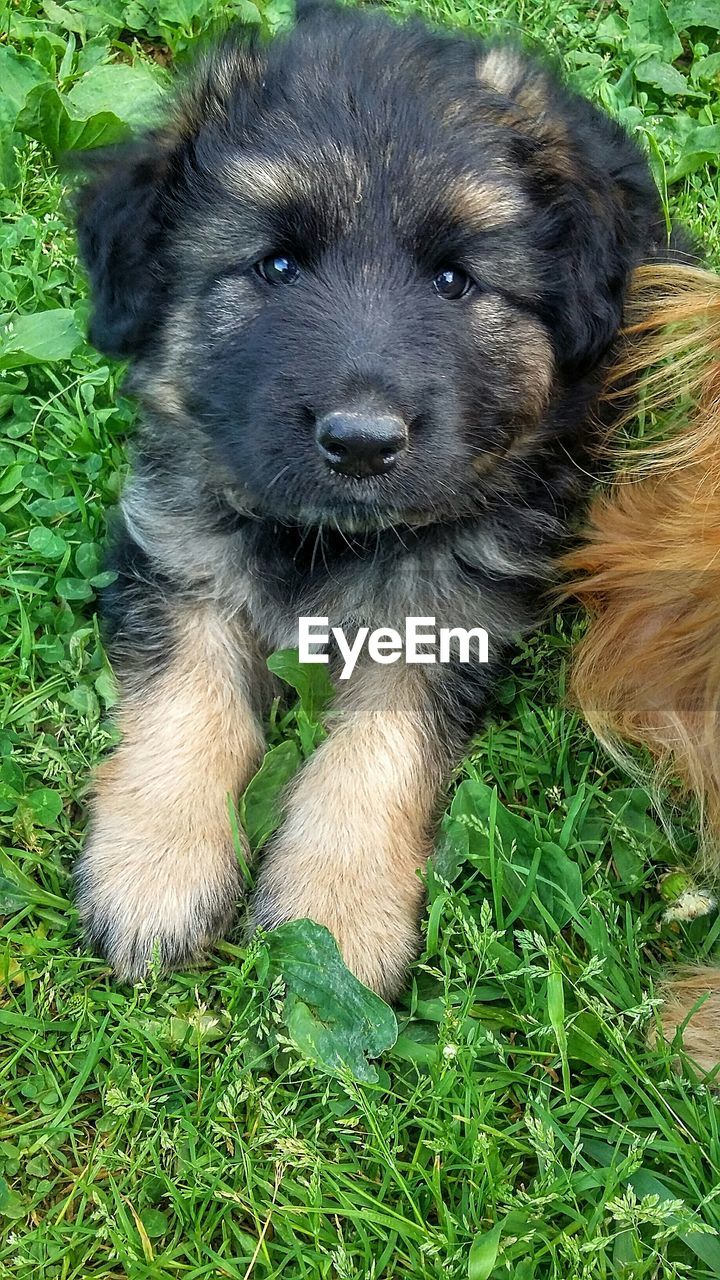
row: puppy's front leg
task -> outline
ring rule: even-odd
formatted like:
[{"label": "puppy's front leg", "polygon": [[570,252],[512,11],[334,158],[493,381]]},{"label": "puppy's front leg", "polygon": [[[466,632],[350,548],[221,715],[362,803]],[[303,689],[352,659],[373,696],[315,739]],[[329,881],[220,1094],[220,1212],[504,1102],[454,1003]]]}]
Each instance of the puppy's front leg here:
[{"label": "puppy's front leg", "polygon": [[401,987],[407,967],[418,950],[418,926],[423,890],[418,874],[429,856],[439,789],[452,757],[443,732],[442,718],[421,667],[358,668],[335,707],[332,731],[301,771],[288,799],[285,822],[264,857],[254,904],[254,921],[269,929],[286,920],[307,917],[330,928],[347,964],[364,983],[389,998]]},{"label": "puppy's front leg", "polygon": [[118,666],[123,689],[119,711],[120,745],[98,772],[89,837],[76,871],[77,903],[90,941],[108,958],[120,979],[141,977],[157,945],[165,967],[180,965],[199,953],[229,925],[241,883],[228,814],[228,796],[242,790],[260,761],[264,743],[252,693],[256,660],[251,646],[238,626],[222,619],[213,606],[173,600],[160,623],[162,649],[133,605],[124,620]]}]

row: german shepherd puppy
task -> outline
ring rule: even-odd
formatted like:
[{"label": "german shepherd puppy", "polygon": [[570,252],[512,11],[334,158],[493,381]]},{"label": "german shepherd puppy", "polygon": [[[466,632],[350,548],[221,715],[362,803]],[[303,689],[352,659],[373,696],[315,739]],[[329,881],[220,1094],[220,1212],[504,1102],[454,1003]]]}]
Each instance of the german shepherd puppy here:
[{"label": "german shepherd puppy", "polygon": [[125,980],[141,975],[156,946],[166,966],[184,965],[229,927],[241,887],[227,801],[245,787],[263,755],[263,713],[273,692],[264,659],[273,649],[297,644],[299,616],[328,616],[331,626],[402,628],[408,614],[490,633],[489,664],[360,663],[333,706],[329,734],[287,792],[283,824],[263,855],[250,915],[263,928],[305,916],[328,926],[357,977],[388,998],[398,993],[417,947],[424,869],[443,783],[485,708],[514,643],[540,616],[543,595],[594,471],[599,389],[623,318],[624,296],[635,266],[668,255],[662,209],[645,160],[621,129],[521,51],[369,13],[305,6],[295,30],[270,43],[227,41],[200,66],[163,126],[95,158],[79,201],[79,239],[93,294],[92,342],[105,353],[130,358],[143,414],[112,559],[119,577],[104,601],[111,651],[121,684],[121,745],[99,771],[88,842],[77,870],[77,897],[88,936]]}]

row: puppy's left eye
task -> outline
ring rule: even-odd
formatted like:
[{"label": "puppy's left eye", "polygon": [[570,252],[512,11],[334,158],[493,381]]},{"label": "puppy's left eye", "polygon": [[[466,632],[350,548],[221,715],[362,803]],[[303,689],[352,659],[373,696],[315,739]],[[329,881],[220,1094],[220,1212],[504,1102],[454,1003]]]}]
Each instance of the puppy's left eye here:
[{"label": "puppy's left eye", "polygon": [[460,268],[448,267],[437,273],[433,279],[433,288],[438,295],[445,300],[454,301],[467,296],[474,287],[474,282],[467,273]]},{"label": "puppy's left eye", "polygon": [[274,285],[292,284],[299,276],[299,267],[293,258],[283,255],[277,255],[268,257],[257,263],[255,267],[256,272],[268,283]]}]

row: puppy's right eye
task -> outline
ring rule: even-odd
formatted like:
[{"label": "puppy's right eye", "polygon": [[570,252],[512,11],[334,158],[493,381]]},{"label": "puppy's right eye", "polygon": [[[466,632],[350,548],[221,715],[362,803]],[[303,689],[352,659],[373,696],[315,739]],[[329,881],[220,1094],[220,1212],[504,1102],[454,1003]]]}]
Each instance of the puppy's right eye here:
[{"label": "puppy's right eye", "polygon": [[268,256],[256,264],[254,269],[259,276],[268,283],[274,285],[284,285],[293,283],[299,275],[299,267],[293,258],[285,255]]},{"label": "puppy's right eye", "polygon": [[433,280],[433,287],[437,295],[447,301],[456,301],[467,296],[474,289],[474,282],[466,272],[460,268],[454,267],[448,267],[437,273]]}]

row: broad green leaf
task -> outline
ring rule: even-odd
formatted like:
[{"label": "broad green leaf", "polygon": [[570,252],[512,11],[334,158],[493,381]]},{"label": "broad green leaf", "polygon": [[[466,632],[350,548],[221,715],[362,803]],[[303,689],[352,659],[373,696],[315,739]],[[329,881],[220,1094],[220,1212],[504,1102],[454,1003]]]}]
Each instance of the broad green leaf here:
[{"label": "broad green leaf", "polygon": [[85,24],[88,33],[96,34],[108,27],[122,30],[125,25],[124,14],[127,7],[125,0],[102,0],[98,3],[92,3],[87,0],[71,0],[61,5],[63,11],[78,16]]},{"label": "broad green leaf", "polygon": [[85,580],[72,577],[62,578],[56,583],[56,589],[57,593],[61,598],[71,601],[73,600],[80,601],[90,600],[93,595],[93,590],[89,583]]},{"label": "broad green leaf", "polygon": [[60,559],[66,550],[67,544],[64,539],[52,530],[41,525],[30,530],[28,534],[28,545],[38,554],[47,559]]},{"label": "broad green leaf", "polygon": [[97,719],[99,712],[99,704],[94,689],[87,685],[81,684],[72,689],[65,694],[60,695],[62,701],[72,707],[82,715]]},{"label": "broad green leaf", "polygon": [[94,687],[97,694],[108,708],[114,707],[118,703],[119,696],[118,683],[112,672],[108,668],[104,668],[97,677],[94,682]]},{"label": "broad green leaf", "polygon": [[668,174],[668,183],[676,182],[680,178],[708,164],[718,165],[720,154],[720,124],[694,127],[684,139],[681,157]]},{"label": "broad green leaf", "polygon": [[668,15],[667,9],[661,0],[632,0],[628,15],[628,21],[630,45],[633,51],[644,50],[649,46],[658,50],[664,61],[672,62],[682,54],[682,44]]},{"label": "broad green leaf", "polygon": [[297,692],[302,707],[311,722],[317,722],[328,704],[334,695],[334,690],[326,664],[309,664],[300,662],[297,648],[276,651],[266,660],[269,669]]},{"label": "broad green leaf", "polygon": [[164,22],[191,28],[193,20],[197,16],[198,6],[198,0],[162,0],[162,4],[157,6],[159,19]]},{"label": "broad green leaf", "polygon": [[635,68],[635,77],[639,82],[651,84],[659,88],[668,96],[681,95],[688,93],[688,86],[686,78],[672,65],[657,58],[653,57],[638,63]]},{"label": "broad green leaf", "polygon": [[27,1211],[19,1195],[15,1193],[4,1178],[0,1176],[0,1215],[10,1219],[18,1219],[26,1216]]},{"label": "broad green leaf", "polygon": [[0,765],[0,779],[5,782],[21,791],[24,786],[24,775],[23,770],[20,765],[9,757],[5,757]]},{"label": "broad green leaf", "polygon": [[97,590],[102,590],[114,582],[115,582],[118,576],[117,571],[113,570],[105,570],[90,578],[90,585]]},{"label": "broad green leaf", "polygon": [[35,59],[18,53],[11,47],[0,45],[0,96],[10,104],[13,116],[17,115],[31,90],[36,86],[48,80],[47,74]]},{"label": "broad green leaf", "polygon": [[75,12],[68,6],[62,6],[53,0],[43,0],[43,8],[50,21],[60,26],[64,29],[79,35],[84,40],[86,33],[86,24],[79,12]]},{"label": "broad green leaf", "polygon": [[653,133],[645,132],[648,149],[647,157],[649,161],[653,177],[658,188],[663,212],[668,243],[671,241],[673,230],[673,222],[668,199],[667,176],[667,167],[664,156]]},{"label": "broad green leaf", "polygon": [[608,809],[619,821],[622,826],[635,833],[646,841],[656,839],[662,833],[652,815],[652,801],[647,791],[638,787],[621,788],[613,790],[605,799]]},{"label": "broad green leaf", "polygon": [[[20,799],[20,795],[17,789],[7,781],[0,780],[0,813],[14,813],[17,808]],[[19,784],[22,788],[22,777]]]},{"label": "broad green leaf", "polygon": [[41,494],[47,498],[51,498],[53,491],[53,479],[46,467],[39,463],[27,463],[22,470],[22,483],[33,491]]},{"label": "broad green leaf", "polygon": [[56,895],[48,893],[40,887],[37,881],[22,871],[18,864],[18,859],[14,851],[0,848],[0,880],[6,893],[22,897],[24,903],[31,902],[42,903],[63,909],[67,904],[67,900]]},{"label": "broad green leaf", "polygon": [[14,132],[5,133],[2,129],[2,123],[0,119],[0,190],[13,190],[18,186],[20,179],[20,171],[16,157],[16,150],[23,142],[22,136]]},{"label": "broad green leaf", "polygon": [[451,804],[450,817],[466,825],[469,836],[468,855],[489,879],[494,874],[499,878],[500,890],[513,918],[537,926],[545,926],[544,917],[532,900],[534,895],[561,929],[571,919],[584,900],[581,874],[578,867],[559,846],[537,834],[531,823],[506,809],[498,800],[494,789],[479,781],[469,779],[460,785]]},{"label": "broad green leaf", "polygon": [[720,30],[720,5],[717,0],[669,0],[668,9],[670,19],[677,31],[686,30],[691,27],[707,27]]},{"label": "broad green leaf", "polygon": [[58,516],[65,516],[78,510],[78,503],[77,498],[68,496],[50,500],[43,498],[35,499],[27,504],[28,508],[32,515],[39,519],[53,519]]},{"label": "broad green leaf", "polygon": [[253,853],[262,847],[279,825],[281,817],[280,803],[283,790],[300,766],[301,758],[297,744],[292,740],[285,740],[267,752],[259,769],[248,785],[241,800],[240,811],[241,820]]},{"label": "broad green leaf", "polygon": [[468,1280],[489,1280],[497,1261],[503,1224],[497,1223],[492,1229],[477,1236],[471,1247],[468,1262]]},{"label": "broad green leaf", "polygon": [[[293,0],[269,0],[263,10],[263,15],[272,33],[288,28],[293,24],[295,17],[295,8]],[[250,15],[250,11],[257,7],[253,4],[248,4],[248,0],[243,0],[238,15],[241,21],[256,21]],[[248,17],[244,16],[247,9]],[[261,16],[258,10],[258,19]]]},{"label": "broad green leaf", "polygon": [[89,542],[80,544],[75,553],[75,560],[78,573],[84,578],[92,579],[97,575],[101,559],[101,549],[98,544]]},{"label": "broad green leaf", "polygon": [[84,341],[72,309],[58,309],[38,312],[28,315],[17,315],[0,333],[0,369],[9,369],[27,365],[68,359]]},{"label": "broad green leaf", "polygon": [[48,788],[40,787],[29,793],[25,798],[25,802],[34,820],[43,825],[51,825],[56,821],[63,809],[63,801],[59,793]]},{"label": "broad green leaf", "polygon": [[694,81],[697,80],[709,82],[720,80],[720,52],[716,52],[702,58],[694,62],[691,71],[691,76]]},{"label": "broad green leaf", "polygon": [[117,142],[128,136],[129,127],[127,122],[111,111],[103,111],[87,116],[75,108],[68,98],[61,96],[54,84],[48,83],[38,85],[30,91],[16,121],[16,128],[44,145],[56,156],[72,150],[93,148]]},{"label": "broad green leaf", "polygon": [[395,1015],[380,997],[362,985],[344,965],[334,938],[325,928],[308,920],[284,923],[267,936],[272,968],[281,974],[287,987],[285,1015],[291,1037],[302,1054],[327,1071],[350,1072],[355,1079],[371,1082],[377,1080],[377,1073],[368,1060],[390,1049],[397,1039],[398,1030]]},{"label": "broad green leaf", "polygon": [[469,834],[467,825],[447,814],[443,819],[433,858],[434,865],[437,872],[446,882],[451,883],[456,879],[463,864],[467,860],[469,849]]},{"label": "broad green leaf", "polygon": [[0,479],[0,495],[13,493],[22,480],[23,467],[19,462],[8,467]]},{"label": "broad green leaf", "polygon": [[620,14],[611,11],[598,25],[596,32],[597,42],[615,48],[626,36],[628,32],[627,24]]},{"label": "broad green leaf", "polygon": [[23,892],[22,888],[5,875],[0,872],[0,915],[10,915],[27,905],[28,899],[27,894]]},{"label": "broad green leaf", "polygon": [[568,1058],[589,1065],[603,1074],[618,1073],[618,1060],[605,1050],[590,1033],[579,1028],[577,1022],[569,1032],[567,1046]]},{"label": "broad green leaf", "polygon": [[100,65],[90,70],[75,83],[67,95],[66,101],[81,118],[88,120],[102,113],[112,113],[128,126],[140,126],[152,123],[163,100],[163,86],[157,74],[146,64],[138,62],[132,65],[124,63],[113,63]]},{"label": "broad green leaf", "polygon": [[225,1038],[231,1025],[231,1019],[224,1009],[202,1011],[192,1004],[176,1006],[172,1015],[166,1022],[157,1024],[162,1035],[173,1045],[198,1048]]},{"label": "broad green leaf", "polygon": [[638,849],[632,847],[619,833],[612,835],[611,840],[612,856],[620,881],[630,887],[637,887],[641,881],[646,865],[646,860]]},{"label": "broad green leaf", "polygon": [[163,1211],[153,1208],[145,1208],[142,1212],[141,1219],[147,1236],[151,1239],[155,1239],[167,1234],[170,1228],[170,1222],[168,1216]]},{"label": "broad green leaf", "polygon": [[122,25],[130,31],[144,32],[151,35],[160,34],[156,19],[158,14],[153,15],[149,6],[144,5],[141,0],[130,0],[122,5],[123,18]]}]

